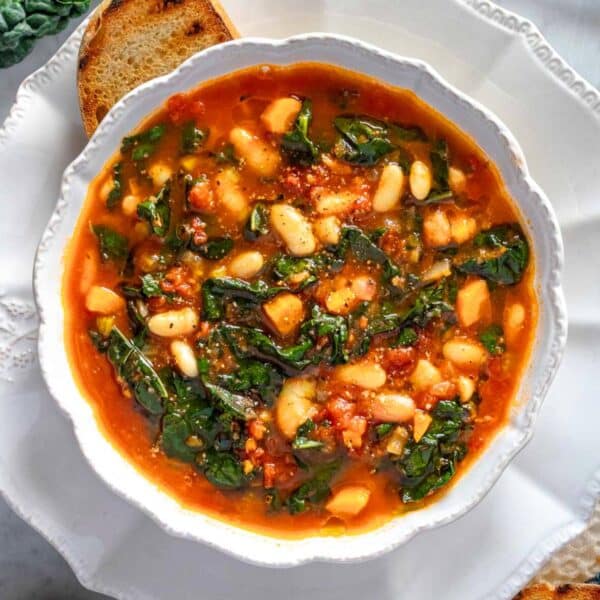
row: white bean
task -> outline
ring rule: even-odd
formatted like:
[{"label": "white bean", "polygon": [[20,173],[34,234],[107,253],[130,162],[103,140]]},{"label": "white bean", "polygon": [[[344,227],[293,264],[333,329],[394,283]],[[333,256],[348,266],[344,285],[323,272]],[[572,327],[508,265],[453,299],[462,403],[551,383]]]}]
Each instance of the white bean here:
[{"label": "white bean", "polygon": [[358,299],[362,301],[369,301],[373,299],[377,293],[377,284],[375,279],[368,275],[360,275],[352,280],[352,290]]},{"label": "white bean", "polygon": [[155,163],[148,168],[148,173],[153,182],[156,187],[160,187],[164,186],[166,182],[170,179],[173,173],[172,169],[167,165],[163,163],[159,162]]},{"label": "white bean", "polygon": [[381,366],[376,363],[364,361],[358,363],[340,366],[335,371],[335,375],[337,379],[345,383],[371,390],[377,389],[381,387],[386,383],[387,377],[385,370]]},{"label": "white bean", "polygon": [[192,347],[186,342],[179,340],[175,340],[171,342],[170,348],[176,364],[180,371],[186,376],[192,378],[197,377],[199,372],[196,358]]},{"label": "white bean", "polygon": [[394,164],[388,164],[383,168],[378,185],[377,189],[374,195],[372,203],[373,209],[377,212],[386,212],[395,208],[399,205],[403,190],[404,184],[404,175],[401,167]]},{"label": "white bean", "polygon": [[276,173],[280,163],[280,156],[277,150],[261,139],[243,128],[237,127],[231,130],[229,138],[234,147],[236,154],[244,158],[249,168],[256,172],[259,176],[270,177]]},{"label": "white bean", "polygon": [[451,241],[451,228],[449,220],[444,211],[438,210],[431,211],[426,214],[423,223],[423,234],[425,245],[432,247],[440,247],[448,245]]},{"label": "white bean", "polygon": [[177,337],[187,335],[192,333],[198,328],[198,316],[192,308],[187,307],[182,309],[167,311],[153,315],[148,321],[148,329],[155,335],[163,337]]},{"label": "white bean", "polygon": [[332,215],[330,216],[324,216],[319,218],[314,221],[314,231],[319,240],[322,243],[326,245],[335,245],[339,243],[341,232],[341,225],[339,219]]},{"label": "white bean", "polygon": [[457,294],[456,307],[456,311],[460,324],[464,327],[469,327],[480,321],[489,319],[492,311],[490,293],[486,281],[482,279],[477,279],[469,282],[462,286]]},{"label": "white bean", "polygon": [[306,256],[314,253],[316,246],[316,240],[310,223],[299,210],[287,204],[276,204],[271,207],[270,218],[272,226],[283,240],[291,254],[298,256]]},{"label": "white bean", "polygon": [[455,338],[445,343],[442,349],[443,356],[448,360],[457,366],[464,369],[474,370],[478,369],[486,361],[486,352],[482,346],[474,341],[463,339],[459,339]]},{"label": "white bean", "polygon": [[426,199],[430,192],[432,185],[432,176],[431,171],[428,165],[420,160],[417,160],[412,163],[410,170],[409,179],[410,189],[413,196],[418,200],[422,200]]},{"label": "white bean", "polygon": [[236,217],[240,221],[245,221],[249,210],[248,201],[245,194],[240,187],[240,180],[239,173],[233,168],[227,168],[218,174],[215,180],[216,184],[216,192],[217,198],[220,203],[228,212]]},{"label": "white bean", "polygon": [[315,206],[316,212],[325,215],[330,215],[348,212],[352,207],[357,199],[357,195],[348,191],[343,191],[339,192],[324,192],[318,196]]},{"label": "white bean", "polygon": [[317,408],[313,401],[316,395],[316,383],[312,380],[296,378],[286,380],[277,399],[275,410],[275,416],[276,422],[283,435],[288,439],[293,439],[299,427],[316,414]]},{"label": "white bean", "polygon": [[525,324],[526,316],[525,308],[521,303],[517,302],[510,305],[505,309],[503,321],[505,338],[509,346],[511,346],[517,342],[520,334]]},{"label": "white bean", "polygon": [[457,376],[456,384],[461,402],[465,403],[469,401],[473,395],[475,391],[476,385],[474,379],[468,376],[464,375]]},{"label": "white bean", "polygon": [[419,359],[415,368],[409,378],[410,381],[417,391],[425,391],[442,380],[442,375],[438,368],[426,359]]},{"label": "white bean", "polygon": [[86,295],[85,303],[87,310],[97,313],[107,315],[113,314],[118,312],[125,308],[125,302],[123,298],[111,289],[101,286],[94,285],[89,290]]},{"label": "white bean", "polygon": [[459,194],[464,193],[466,186],[466,177],[464,172],[460,169],[456,167],[450,166],[448,173],[448,180],[449,186],[454,193]]},{"label": "white bean", "polygon": [[413,418],[415,411],[415,405],[414,401],[411,397],[404,394],[388,392],[390,393],[379,393],[372,399],[370,407],[374,419],[384,422],[397,423],[403,423],[409,421]]},{"label": "white bean", "polygon": [[262,268],[264,264],[264,259],[261,253],[257,251],[247,251],[239,254],[230,261],[228,268],[229,272],[232,276],[247,279],[252,277],[258,273]]},{"label": "white bean", "polygon": [[121,209],[123,213],[127,216],[131,217],[137,215],[137,210],[138,204],[142,203],[142,198],[132,194],[129,194],[122,198],[121,205]]},{"label": "white bean", "polygon": [[457,215],[450,218],[451,235],[454,242],[458,244],[461,244],[469,240],[475,236],[477,229],[477,223],[474,218],[463,215]]}]

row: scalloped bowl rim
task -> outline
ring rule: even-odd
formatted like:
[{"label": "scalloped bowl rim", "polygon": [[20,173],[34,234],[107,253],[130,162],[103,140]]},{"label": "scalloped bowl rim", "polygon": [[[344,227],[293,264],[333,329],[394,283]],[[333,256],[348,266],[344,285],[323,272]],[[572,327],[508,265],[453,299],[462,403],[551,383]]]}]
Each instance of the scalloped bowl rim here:
[{"label": "scalloped bowl rim", "polygon": [[[374,558],[407,542],[419,532],[445,525],[466,513],[482,500],[517,453],[528,443],[542,402],[559,367],[566,342],[567,316],[560,280],[563,263],[563,244],[557,220],[549,200],[529,174],[523,153],[510,131],[493,113],[452,86],[423,61],[402,57],[347,36],[317,33],[295,36],[282,40],[247,38],[212,47],[189,58],[171,73],[141,85],[118,102],[107,115],[83,151],[64,171],[59,199],[38,248],[34,269],[34,293],[40,316],[39,357],[43,378],[62,411],[71,419],[79,445],[90,465],[112,490],[150,516],[170,534],[206,544],[249,563],[274,567],[288,567],[315,561],[350,562]],[[497,164],[505,184],[525,222],[534,246],[537,291],[541,307],[534,348],[518,394],[521,400],[514,407],[508,424],[446,494],[426,507],[394,519],[370,532],[336,537],[313,537],[297,540],[272,537],[238,527],[184,507],[148,479],[121,455],[102,433],[91,408],[73,380],[63,341],[62,257],[80,211],[88,184],[118,147],[120,139],[174,93],[255,64],[289,64],[299,62],[330,63],[374,77],[395,86],[409,88],[471,136]]]}]

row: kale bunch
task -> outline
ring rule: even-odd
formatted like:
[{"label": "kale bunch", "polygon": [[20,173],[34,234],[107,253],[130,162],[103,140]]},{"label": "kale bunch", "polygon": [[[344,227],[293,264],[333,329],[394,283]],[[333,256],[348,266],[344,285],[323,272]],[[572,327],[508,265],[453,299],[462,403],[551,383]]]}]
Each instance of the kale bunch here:
[{"label": "kale bunch", "polygon": [[36,40],[46,35],[54,34],[64,29],[70,19],[81,15],[88,10],[91,0],[0,0],[0,68],[6,68],[22,60],[31,50]]}]

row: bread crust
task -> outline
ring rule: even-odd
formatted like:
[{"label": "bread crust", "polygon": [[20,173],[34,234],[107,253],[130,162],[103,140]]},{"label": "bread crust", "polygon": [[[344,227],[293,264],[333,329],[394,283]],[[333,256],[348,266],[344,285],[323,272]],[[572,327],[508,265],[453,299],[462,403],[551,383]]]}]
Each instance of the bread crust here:
[{"label": "bread crust", "polygon": [[86,133],[90,137],[104,116],[117,101],[132,89],[144,82],[169,72],[190,56],[212,45],[231,40],[238,36],[238,32],[219,2],[214,0],[104,0],[93,14],[84,33],[79,51],[77,80],[81,115]]},{"label": "bread crust", "polygon": [[567,584],[559,586],[555,588],[542,584],[538,584],[530,587],[516,595],[514,600],[600,600],[600,586],[588,584]]}]

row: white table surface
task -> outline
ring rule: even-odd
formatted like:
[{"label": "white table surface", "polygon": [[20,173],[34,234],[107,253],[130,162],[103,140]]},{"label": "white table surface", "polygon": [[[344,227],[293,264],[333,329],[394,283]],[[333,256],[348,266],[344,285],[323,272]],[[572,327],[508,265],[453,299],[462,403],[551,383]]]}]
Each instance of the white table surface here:
[{"label": "white table surface", "polygon": [[[88,591],[81,587],[63,559],[44,539],[25,524],[0,500],[0,600],[68,600],[99,599],[104,597]],[[569,63],[595,86],[600,86],[600,0],[495,0],[500,5],[533,20],[553,46]],[[0,121],[4,120],[14,100],[19,83],[33,71],[45,63],[58,48],[79,22],[74,21],[66,31],[55,37],[39,41],[34,50],[22,63],[5,70],[0,70]]]}]

